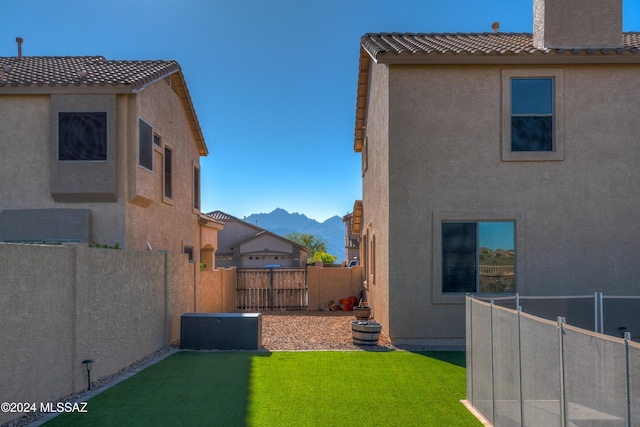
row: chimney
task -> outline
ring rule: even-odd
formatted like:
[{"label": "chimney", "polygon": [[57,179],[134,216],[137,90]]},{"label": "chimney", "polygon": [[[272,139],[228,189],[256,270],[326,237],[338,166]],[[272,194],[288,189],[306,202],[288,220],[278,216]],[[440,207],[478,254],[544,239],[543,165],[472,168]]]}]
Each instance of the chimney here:
[{"label": "chimney", "polygon": [[18,46],[18,57],[22,57],[22,47],[23,39],[20,37],[16,37],[16,41]]},{"label": "chimney", "polygon": [[534,0],[533,11],[533,46],[540,49],[574,49],[597,48],[618,48],[623,46],[622,21],[622,0]]}]

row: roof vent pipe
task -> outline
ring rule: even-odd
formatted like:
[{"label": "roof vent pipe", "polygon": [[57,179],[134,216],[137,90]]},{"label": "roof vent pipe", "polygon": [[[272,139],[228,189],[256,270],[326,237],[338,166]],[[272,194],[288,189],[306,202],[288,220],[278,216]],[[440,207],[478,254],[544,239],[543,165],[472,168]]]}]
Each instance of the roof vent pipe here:
[{"label": "roof vent pipe", "polygon": [[23,38],[19,37],[16,37],[16,41],[18,46],[18,57],[22,58],[22,48]]}]

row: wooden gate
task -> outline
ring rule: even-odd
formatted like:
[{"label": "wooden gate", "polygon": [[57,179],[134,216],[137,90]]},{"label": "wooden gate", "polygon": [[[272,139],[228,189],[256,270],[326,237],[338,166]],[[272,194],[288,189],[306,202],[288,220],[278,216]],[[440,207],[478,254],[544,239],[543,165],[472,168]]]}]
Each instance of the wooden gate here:
[{"label": "wooden gate", "polygon": [[239,310],[306,310],[308,306],[308,288],[305,269],[270,268],[266,269],[237,269],[236,308]]}]

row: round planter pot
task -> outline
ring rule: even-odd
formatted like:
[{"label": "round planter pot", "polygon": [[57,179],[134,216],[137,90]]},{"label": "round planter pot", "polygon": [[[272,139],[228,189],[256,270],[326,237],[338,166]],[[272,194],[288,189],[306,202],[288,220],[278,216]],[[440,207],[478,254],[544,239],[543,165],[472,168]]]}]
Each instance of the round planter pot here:
[{"label": "round planter pot", "polygon": [[376,345],[378,342],[382,326],[380,323],[360,320],[351,321],[352,329],[352,335],[353,343],[357,345]]},{"label": "round planter pot", "polygon": [[371,307],[365,307],[358,306],[354,307],[354,313],[357,320],[368,320],[371,316]]}]

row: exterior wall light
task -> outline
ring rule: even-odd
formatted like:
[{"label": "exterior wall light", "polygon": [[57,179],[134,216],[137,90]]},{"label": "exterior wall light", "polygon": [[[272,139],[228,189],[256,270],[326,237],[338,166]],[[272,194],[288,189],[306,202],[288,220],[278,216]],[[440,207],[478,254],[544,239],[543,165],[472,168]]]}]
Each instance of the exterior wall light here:
[{"label": "exterior wall light", "polygon": [[87,359],[82,361],[82,364],[86,365],[87,374],[88,382],[88,389],[91,390],[91,383],[90,374],[92,367],[93,362],[94,364],[94,360],[90,359]]}]

